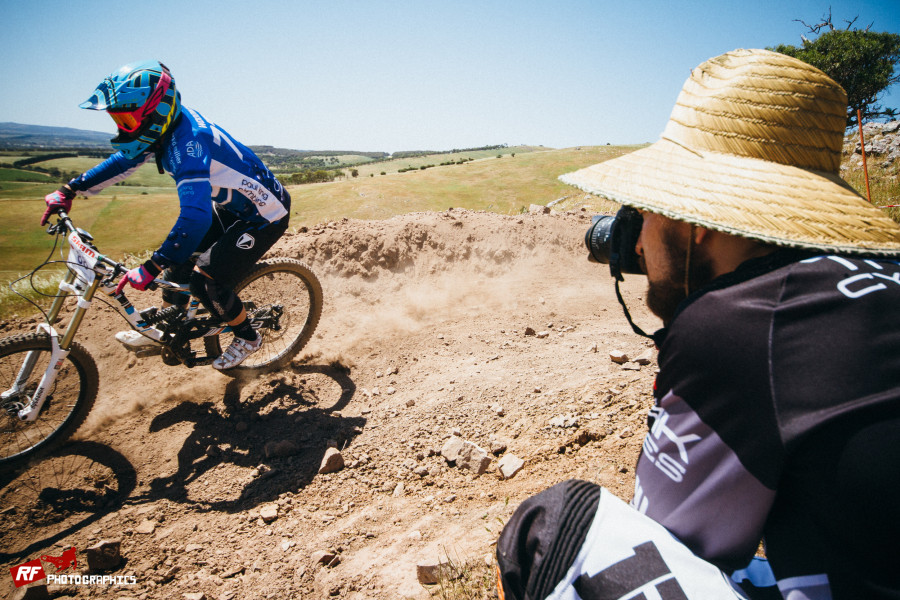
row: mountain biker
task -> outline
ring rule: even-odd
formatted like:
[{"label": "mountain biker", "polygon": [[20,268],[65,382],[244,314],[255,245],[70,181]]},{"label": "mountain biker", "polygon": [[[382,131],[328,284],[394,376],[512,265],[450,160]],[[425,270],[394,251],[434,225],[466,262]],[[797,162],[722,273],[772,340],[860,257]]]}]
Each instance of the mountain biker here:
[{"label": "mountain biker", "polygon": [[[656,335],[659,371],[653,387],[654,403],[635,472],[635,491],[630,507],[594,482],[567,480],[529,498],[518,508],[499,538],[497,551],[505,599],[682,598],[888,599],[900,597],[900,508],[892,499],[900,495],[900,329],[895,312],[900,299],[900,227],[839,178],[848,97],[842,88],[818,69],[796,59],[766,50],[736,50],[702,63],[687,79],[661,139],[647,148],[560,177],[563,181],[621,204],[641,219],[636,240],[623,249],[638,258],[648,279],[647,305],[665,325]],[[756,556],[762,540],[767,561]]]},{"label": "mountain biker", "polygon": [[[45,197],[47,207],[40,224],[45,224],[51,214],[61,209],[68,211],[75,195],[90,196],[130,176],[140,166],[154,159],[160,173],[169,173],[176,182],[181,212],[163,244],[141,265],[127,272],[117,287],[119,293],[126,283],[142,291],[165,269],[165,280],[190,284],[190,290],[213,315],[230,325],[235,336],[231,344],[213,363],[214,369],[232,369],[261,347],[263,337],[251,327],[246,311],[232,288],[285,232],[289,223],[290,194],[250,149],[232,138],[225,130],[183,104],[169,69],[157,60],[126,64],[103,80],[81,108],[106,111],[117,125],[118,135],[110,141],[117,151],[101,163]],[[157,344],[152,338],[136,330],[118,332],[115,338],[131,349]],[[185,304],[184,295],[163,292],[165,304]],[[189,260],[194,252],[200,253],[192,270]]]}]

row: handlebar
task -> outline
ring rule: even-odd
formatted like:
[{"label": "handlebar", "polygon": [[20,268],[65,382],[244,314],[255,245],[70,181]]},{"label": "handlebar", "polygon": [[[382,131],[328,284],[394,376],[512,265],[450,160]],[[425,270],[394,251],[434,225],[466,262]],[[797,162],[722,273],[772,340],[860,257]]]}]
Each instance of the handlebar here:
[{"label": "handlebar", "polygon": [[[57,218],[57,222],[48,226],[47,233],[51,235],[62,233],[66,238],[72,231],[76,233],[81,241],[95,250],[97,249],[93,244],[93,238],[86,232],[77,228],[65,210],[59,209],[56,214]],[[112,268],[112,272],[106,276],[113,280],[117,279],[129,270],[127,266],[114,260],[98,252],[97,253],[97,260]],[[155,290],[162,288],[181,289],[183,285],[157,278],[146,287],[150,290]]]},{"label": "handlebar", "polygon": [[76,229],[71,219],[64,210],[61,209],[56,212],[57,220],[57,224],[50,223],[47,227],[47,232],[49,235],[53,235],[59,232],[59,228],[62,227],[67,231]]},{"label": "handlebar", "polygon": [[[57,223],[48,226],[47,233],[51,235],[62,233],[66,238],[72,232],[76,233],[81,241],[95,250],[97,250],[93,243],[93,237],[85,231],[77,228],[72,220],[66,212],[62,209],[56,212],[58,218]],[[122,273],[127,272],[128,268],[124,265],[98,252],[98,261],[103,263],[113,268],[112,276],[117,276]]]}]

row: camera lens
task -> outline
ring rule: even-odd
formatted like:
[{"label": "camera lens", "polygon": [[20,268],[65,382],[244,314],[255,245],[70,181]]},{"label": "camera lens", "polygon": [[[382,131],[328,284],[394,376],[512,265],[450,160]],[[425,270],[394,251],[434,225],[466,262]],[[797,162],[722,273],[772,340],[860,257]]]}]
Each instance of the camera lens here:
[{"label": "camera lens", "polygon": [[611,273],[616,279],[620,279],[623,273],[637,274],[642,273],[639,258],[636,253],[635,248],[642,226],[643,218],[636,209],[627,206],[621,208],[615,216],[594,216],[585,237],[585,242],[589,252],[589,261],[609,264]]},{"label": "camera lens", "polygon": [[610,260],[611,245],[610,241],[616,220],[616,216],[593,216],[591,225],[586,233],[585,239],[585,243],[589,251],[589,260],[593,262],[598,262],[608,264]]}]

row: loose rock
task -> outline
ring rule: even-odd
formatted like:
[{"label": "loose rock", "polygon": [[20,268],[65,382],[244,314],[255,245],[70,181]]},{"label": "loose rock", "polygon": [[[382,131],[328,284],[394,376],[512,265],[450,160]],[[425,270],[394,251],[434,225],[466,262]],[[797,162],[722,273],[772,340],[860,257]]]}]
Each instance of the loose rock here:
[{"label": "loose rock", "polygon": [[630,360],[626,352],[615,350],[610,353],[610,360],[615,363],[620,364],[625,364]]},{"label": "loose rock", "polygon": [[267,458],[280,457],[284,457],[298,454],[299,448],[293,441],[287,440],[269,442],[265,446],[265,453]]},{"label": "loose rock", "polygon": [[448,463],[455,464],[458,459],[465,444],[465,441],[455,435],[449,438],[444,444],[441,450],[441,455]]},{"label": "loose rock", "polygon": [[345,465],[343,457],[340,451],[335,448],[329,448],[324,455],[318,473],[323,474],[333,473],[343,469]]},{"label": "loose rock", "polygon": [[90,547],[85,549],[87,567],[89,571],[94,572],[110,570],[118,567],[122,560],[120,552],[120,541],[108,541],[104,540]]},{"label": "loose rock", "polygon": [[647,349],[636,358],[635,357],[634,362],[640,365],[650,365],[654,357],[654,351],[651,349]]},{"label": "loose rock", "polygon": [[470,442],[465,442],[464,446],[456,462],[458,467],[470,470],[477,475],[483,474],[487,469],[490,464],[491,460],[487,452],[475,444]]},{"label": "loose rock", "polygon": [[135,529],[135,533],[141,534],[145,535],[152,534],[157,526],[156,522],[148,519],[144,519]]},{"label": "loose rock", "polygon": [[269,523],[277,519],[278,515],[278,509],[277,505],[273,504],[268,504],[260,507],[260,517],[264,522]]},{"label": "loose rock", "polygon": [[449,578],[451,570],[449,562],[433,561],[418,564],[416,568],[417,570],[417,577],[420,583],[424,585],[433,585],[439,583],[442,578]]},{"label": "loose rock", "polygon": [[335,552],[320,550],[312,553],[312,557],[314,564],[321,564],[328,567],[336,566],[340,562],[340,558]]},{"label": "loose rock", "polygon": [[551,427],[568,428],[577,427],[579,423],[578,417],[573,415],[561,415],[554,417],[548,422]]},{"label": "loose rock", "polygon": [[524,461],[513,454],[507,454],[500,459],[498,463],[498,468],[503,479],[509,479],[516,475],[524,466]]}]

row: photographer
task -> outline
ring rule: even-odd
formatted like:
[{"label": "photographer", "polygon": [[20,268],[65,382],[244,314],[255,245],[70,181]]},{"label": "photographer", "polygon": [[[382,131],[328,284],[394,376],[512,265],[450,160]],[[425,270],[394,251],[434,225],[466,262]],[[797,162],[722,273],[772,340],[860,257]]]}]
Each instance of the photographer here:
[{"label": "photographer", "polygon": [[[562,176],[561,180],[624,205],[618,216],[596,220],[586,238],[593,257],[609,262],[614,276],[641,270],[648,278],[647,304],[666,326],[653,335],[659,350],[659,372],[630,507],[594,483],[567,480],[523,502],[504,529],[497,550],[504,599],[647,598],[770,598],[815,599],[900,598],[900,443],[900,325],[895,312],[900,300],[900,227],[853,191],[838,177],[846,114],[845,91],[820,71],[795,59],[765,50],[737,50],[701,63],[686,82],[660,141],[642,150]],[[754,557],[762,540],[766,560]]]}]

